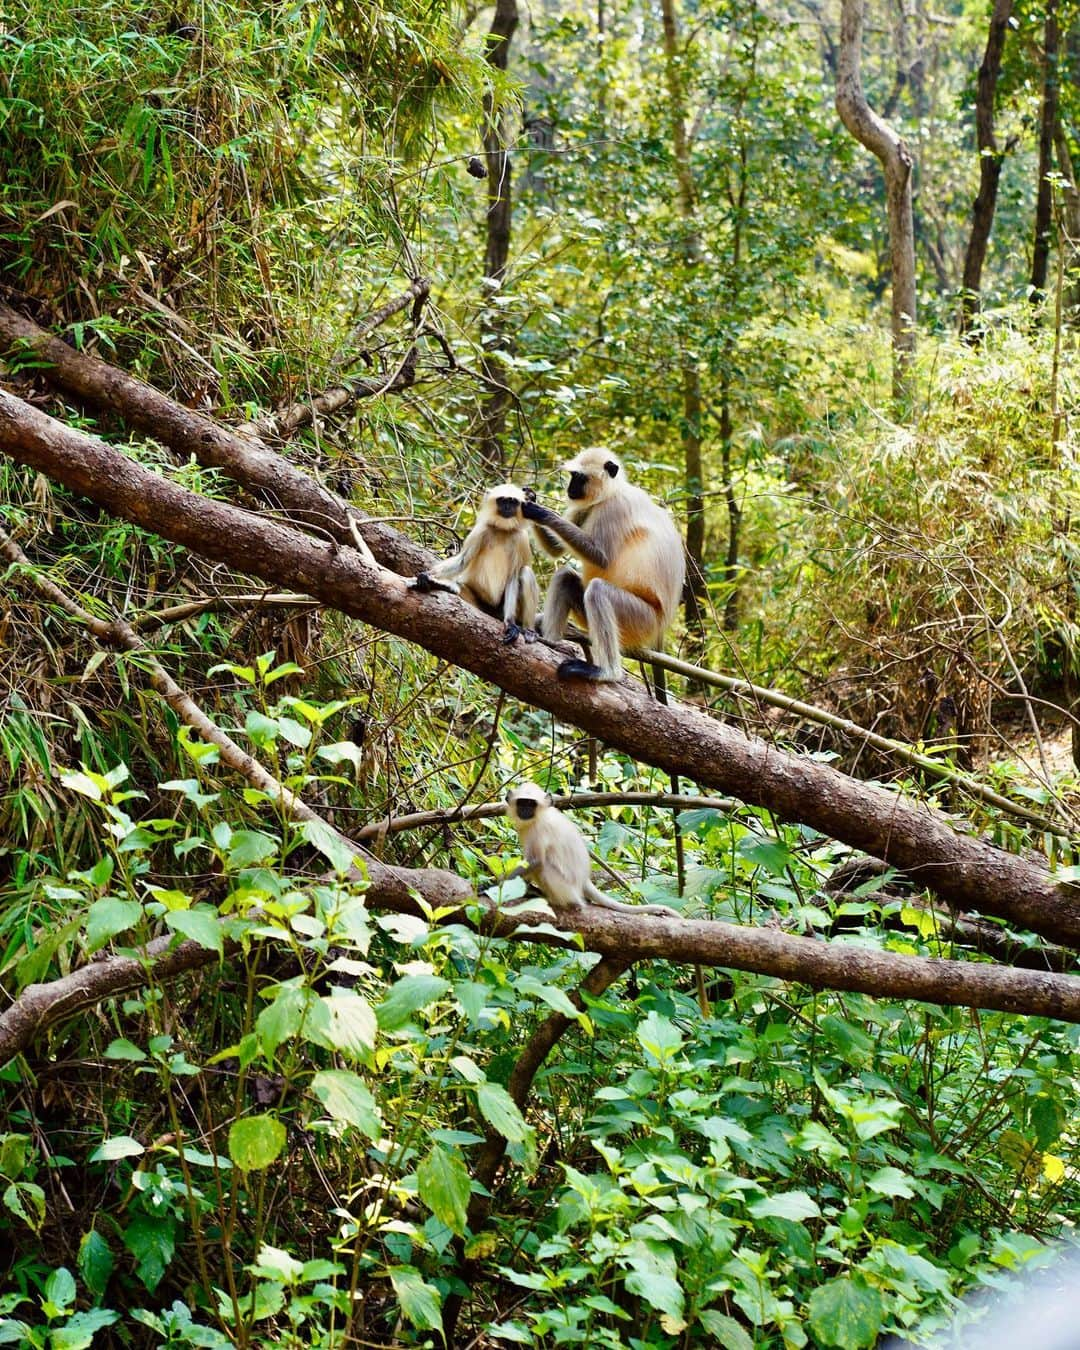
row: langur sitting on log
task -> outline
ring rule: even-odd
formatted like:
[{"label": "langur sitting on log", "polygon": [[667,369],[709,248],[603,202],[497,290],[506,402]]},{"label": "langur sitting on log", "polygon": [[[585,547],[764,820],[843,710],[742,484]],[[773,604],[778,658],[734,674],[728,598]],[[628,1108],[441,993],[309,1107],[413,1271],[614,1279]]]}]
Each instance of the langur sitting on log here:
[{"label": "langur sitting on log", "polygon": [[567,492],[571,505],[566,518],[531,501],[521,507],[525,518],[533,522],[541,546],[555,557],[567,548],[582,562],[582,573],[567,567],[557,569],[546,597],[541,629],[545,639],[560,640],[571,615],[588,629],[593,661],[565,660],[558,669],[559,679],[580,678],[597,681],[614,681],[622,677],[621,648],[659,646],[680,602],[686,575],[683,545],[671,515],[643,490],[627,482],[620,460],[602,449],[584,450],[566,465],[570,475]]}]

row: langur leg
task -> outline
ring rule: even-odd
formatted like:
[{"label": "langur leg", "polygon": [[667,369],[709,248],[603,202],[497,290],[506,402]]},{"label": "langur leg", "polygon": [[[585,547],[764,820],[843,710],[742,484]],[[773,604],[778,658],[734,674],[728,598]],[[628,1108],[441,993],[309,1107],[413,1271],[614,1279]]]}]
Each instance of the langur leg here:
[{"label": "langur leg", "polygon": [[584,590],[580,574],[569,568],[559,568],[554,574],[546,596],[541,623],[541,634],[546,639],[559,640],[564,635],[568,618],[572,612],[584,613]]},{"label": "langur leg", "polygon": [[536,625],[539,602],[539,590],[535,575],[530,567],[524,566],[518,576],[509,583],[504,601],[504,610],[506,630],[504,642],[510,644],[520,636],[527,644],[537,640]]},{"label": "langur leg", "polygon": [[622,677],[620,637],[620,628],[629,632],[649,632],[656,624],[655,612],[644,600],[596,577],[584,591],[584,607],[593,660],[589,662],[573,660],[565,662],[558,668],[559,679],[581,678],[596,681],[616,681]]}]

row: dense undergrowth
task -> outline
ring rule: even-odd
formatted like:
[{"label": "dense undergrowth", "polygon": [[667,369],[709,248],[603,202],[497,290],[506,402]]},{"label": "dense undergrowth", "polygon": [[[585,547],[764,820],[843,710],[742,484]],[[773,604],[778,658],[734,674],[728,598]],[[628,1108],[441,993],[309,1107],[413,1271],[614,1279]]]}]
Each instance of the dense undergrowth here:
[{"label": "dense undergrowth", "polygon": [[[220,960],[59,1026],[0,1074],[0,1342],[38,1346],[439,1344],[443,1309],[459,1295],[477,1343],[630,1347],[869,1346],[890,1330],[923,1342],[956,1317],[968,1290],[1006,1288],[1075,1226],[1077,1032],[1057,1023],[808,990],[749,975],[717,976],[705,1017],[686,973],[658,965],[627,976],[580,1012],[567,999],[594,958],[484,937],[436,912],[421,919],[371,914],[338,849],[229,775],[152,692],[140,657],[101,649],[12,567],[4,574],[0,648],[0,981],[7,996],[165,931],[196,939]],[[477,373],[497,314],[512,404],[505,471],[556,499],[560,458],[593,442],[624,453],[637,478],[684,516],[683,413],[673,392],[688,345],[698,349],[708,389],[709,665],[778,686],[966,765],[994,752],[999,786],[1022,800],[1070,799],[1072,781],[1040,781],[1007,744],[1023,694],[1066,700],[1076,644],[1073,432],[1056,414],[1075,398],[1071,339],[1054,377],[1054,331],[995,273],[1001,303],[980,346],[923,336],[914,418],[890,418],[872,218],[810,66],[786,74],[799,34],[721,7],[713,56],[694,71],[711,97],[700,205],[710,267],[682,271],[654,53],[629,23],[596,68],[585,17],[534,18],[529,112],[563,117],[562,156],[522,139],[514,263],[502,286],[479,279],[485,191],[464,168],[484,123],[483,97],[514,110],[513,84],[486,65],[482,32],[451,5],[201,6],[193,15],[140,4],[21,3],[0,15],[0,285],[4,300],[189,404],[234,421],[355,373],[392,372],[416,339],[417,385],[303,434],[287,452],[367,509],[446,553],[467,526],[484,471],[473,453],[488,390]],[[667,781],[387,637],[320,610],[260,604],[251,586],[10,466],[0,468],[4,524],[32,561],[95,615],[136,621],[153,651],[219,724],[346,831],[404,811],[494,800],[519,776],[561,787],[666,788]],[[839,899],[827,886],[846,849],[758,810],[683,812],[686,884],[679,894],[671,813],[616,806],[578,819],[628,892],[696,914],[934,956],[960,951],[886,874]],[[430,827],[380,841],[386,859],[448,867],[488,889],[514,861],[513,832],[496,821]],[[232,493],[225,481],[132,435],[119,419],[62,402],[24,353],[0,366],[5,385],[207,495]],[[716,698],[715,711],[922,795],[930,785],[839,737]],[[573,1016],[522,1117],[505,1090],[522,1044],[552,1010]],[[507,1140],[508,1158],[485,1226],[467,1231],[471,1169],[489,1131]],[[402,316],[357,338],[357,322],[420,273],[433,280],[421,335]],[[951,796],[955,817],[1018,850],[1046,852],[1050,841]],[[719,470],[722,397],[741,529],[737,573],[724,572],[726,485]],[[233,604],[154,623],[152,615],[209,592]],[[577,75],[559,83],[536,54],[541,37]],[[722,627],[733,586],[741,623]]]}]

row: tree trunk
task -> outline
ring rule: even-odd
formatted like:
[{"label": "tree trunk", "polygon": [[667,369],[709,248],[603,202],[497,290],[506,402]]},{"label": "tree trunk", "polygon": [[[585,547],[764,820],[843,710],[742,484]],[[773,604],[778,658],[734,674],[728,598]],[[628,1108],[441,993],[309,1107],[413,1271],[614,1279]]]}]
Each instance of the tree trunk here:
[{"label": "tree trunk", "polygon": [[454,596],[421,594],[409,589],[402,578],[368,563],[360,552],[309,537],[291,526],[191,492],[157,475],[95,438],[66,426],[0,390],[0,452],[86,496],[119,517],[241,571],[306,592],[346,614],[412,642],[484,678],[531,705],[548,711],[636,758],[775,812],[781,820],[799,821],[897,867],[960,909],[982,910],[1071,946],[1080,943],[1080,906],[1070,885],[1058,883],[1043,866],[956,832],[931,810],[907,803],[896,794],[749,736],[693,708],[658,705],[645,688],[629,680],[583,689],[554,677],[561,655],[542,644],[505,646],[502,626]]},{"label": "tree trunk", "polygon": [[[481,415],[478,442],[482,462],[487,470],[498,471],[505,461],[504,433],[512,396],[506,381],[507,373],[498,353],[506,349],[507,338],[501,310],[488,302],[501,288],[507,272],[511,234],[512,206],[509,138],[504,115],[498,110],[492,91],[484,96],[484,144],[487,175],[486,239],[484,269],[484,307],[481,320],[482,352],[480,366],[489,390]],[[487,63],[502,75],[507,71],[511,41],[519,21],[517,0],[498,0],[487,39]]]},{"label": "tree trunk", "polygon": [[891,328],[893,357],[893,400],[899,414],[906,415],[910,411],[913,393],[913,361],[915,350],[916,294],[913,215],[912,210],[912,157],[904,141],[868,106],[861,83],[861,41],[865,0],[842,0],[840,45],[835,103],[840,117],[851,134],[880,160],[885,181],[890,251],[892,298]]},{"label": "tree trunk", "polygon": [[1055,128],[1055,146],[1058,170],[1063,180],[1061,204],[1061,246],[1064,251],[1063,270],[1065,278],[1065,292],[1063,298],[1063,315],[1071,323],[1075,323],[1080,305],[1080,194],[1067,134],[1059,116]]},{"label": "tree trunk", "polygon": [[1039,305],[1045,297],[1052,228],[1052,183],[1054,131],[1058,120],[1059,82],[1058,74],[1059,42],[1056,0],[1047,0],[1044,35],[1044,73],[1038,156],[1038,176],[1030,289],[1030,301]]},{"label": "tree trunk", "polygon": [[995,211],[998,188],[1004,155],[998,149],[994,126],[994,105],[1003,52],[1014,0],[995,0],[984,56],[978,74],[975,110],[977,145],[979,153],[980,180],[978,192],[973,205],[971,229],[965,255],[961,298],[960,333],[969,335],[980,306],[981,276]]},{"label": "tree trunk", "polygon": [[687,514],[686,545],[688,566],[685,611],[691,643],[700,652],[704,650],[707,603],[705,563],[705,509],[702,446],[703,407],[700,368],[693,349],[701,330],[697,310],[694,273],[701,260],[703,251],[687,129],[686,94],[678,42],[678,28],[674,0],[661,0],[665,78],[668,93],[678,213],[682,229],[681,253],[687,281],[681,289],[685,321],[691,337],[681,343],[680,360],[683,411],[681,433],[684,462],[684,494]]}]

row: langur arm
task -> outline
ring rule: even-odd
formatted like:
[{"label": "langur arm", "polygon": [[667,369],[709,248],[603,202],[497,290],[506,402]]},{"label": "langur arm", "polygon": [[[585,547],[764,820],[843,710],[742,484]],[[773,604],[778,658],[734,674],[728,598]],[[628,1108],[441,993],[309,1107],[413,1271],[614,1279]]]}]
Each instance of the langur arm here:
[{"label": "langur arm", "polygon": [[435,591],[441,591],[457,594],[461,593],[458,579],[467,571],[473,560],[478,549],[478,544],[471,533],[460,552],[434,565],[430,570],[420,573],[409,583],[411,588],[424,593]]},{"label": "langur arm", "polygon": [[558,536],[534,521],[533,526],[534,537],[544,552],[555,558],[561,557],[566,551],[566,547]]},{"label": "langur arm", "polygon": [[541,527],[557,536],[575,555],[601,569],[609,567],[611,560],[607,551],[598,545],[597,541],[578,527],[555,512],[538,504],[526,502],[522,507],[522,514],[537,526],[537,534],[541,536]]},{"label": "langur arm", "polygon": [[539,596],[536,580],[531,568],[526,565],[508,579],[503,598],[504,644],[509,645],[522,636],[527,643],[536,641],[535,627]]}]

